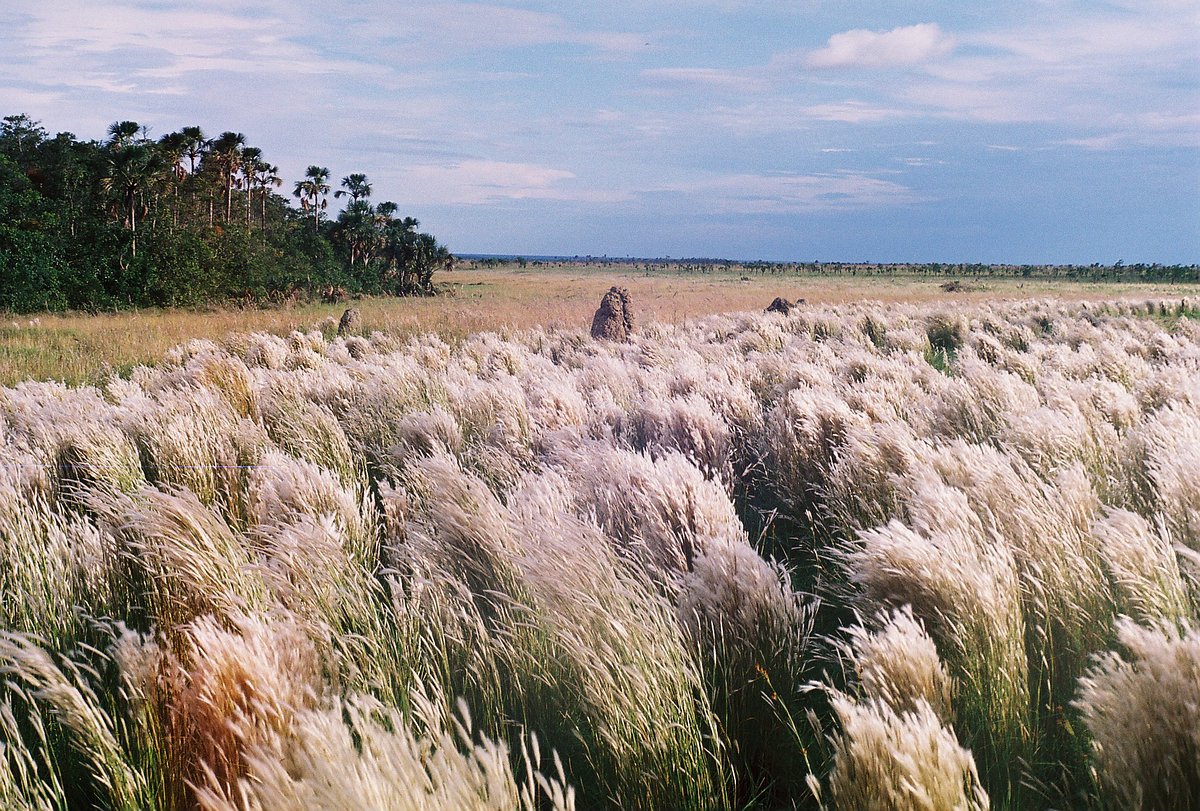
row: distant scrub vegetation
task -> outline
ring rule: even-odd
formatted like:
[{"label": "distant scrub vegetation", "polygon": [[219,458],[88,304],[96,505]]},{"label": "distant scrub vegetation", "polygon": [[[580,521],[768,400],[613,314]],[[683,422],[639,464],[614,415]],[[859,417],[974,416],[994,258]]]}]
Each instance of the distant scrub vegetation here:
[{"label": "distant scrub vegetation", "polygon": [[1200,264],[1133,263],[1041,265],[993,264],[984,263],[894,262],[890,263],[821,261],[795,262],[752,261],[708,258],[653,258],[576,256],[572,257],[468,257],[471,267],[496,267],[515,262],[520,266],[589,265],[604,267],[634,267],[647,273],[670,271],[690,273],[741,273],[765,275],[789,275],[870,277],[904,276],[952,279],[948,292],[970,292],[974,282],[991,278],[1019,278],[1068,281],[1184,283],[1200,281]]},{"label": "distant scrub vegetation", "polygon": [[711,317],[678,326],[648,324],[628,342],[594,342],[575,330],[475,335],[453,347],[435,337],[256,335],[179,346],[160,364],[90,389],[35,382],[0,391],[0,800],[5,809],[575,809],[913,809],[1193,809],[1200,792],[1200,327],[1195,300],[1071,305],[1047,302],[961,307],[862,304]]},{"label": "distant scrub vegetation", "polygon": [[[259,302],[338,292],[404,295],[432,293],[432,274],[452,262],[449,252],[392,202],[371,203],[371,184],[364,174],[348,174],[335,191],[329,170],[314,164],[286,195],[277,192],[285,183],[261,149],[248,145],[243,134],[228,131],[211,138],[194,125],[153,139],[135,121],[114,122],[105,141],[81,141],[68,132],[52,136],[26,115],[13,115],[0,122],[0,308],[16,311],[186,305],[226,301]],[[327,216],[330,195],[349,199],[336,218]]]}]

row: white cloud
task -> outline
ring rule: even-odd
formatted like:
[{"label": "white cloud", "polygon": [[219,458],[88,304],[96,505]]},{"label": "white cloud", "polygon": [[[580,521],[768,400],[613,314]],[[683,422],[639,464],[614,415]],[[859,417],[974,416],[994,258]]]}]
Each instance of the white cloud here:
[{"label": "white cloud", "polygon": [[[1196,35],[1200,28],[1196,5],[1165,4],[1155,11],[1115,13],[1111,10],[1066,11],[1034,24],[962,34],[961,42],[970,55],[954,55],[925,67],[924,75],[910,78],[892,90],[895,98],[928,115],[987,123],[1045,123],[1075,131],[1079,136],[1058,141],[1095,149],[1129,145],[1195,145],[1200,138],[1200,98],[1196,91],[1198,78]],[[1097,135],[1098,125],[1112,132]]]},{"label": "white cloud", "polygon": [[809,67],[818,68],[847,67],[884,67],[908,65],[926,62],[949,53],[955,46],[954,38],[944,33],[936,23],[923,23],[910,26],[898,27],[886,32],[857,29],[835,34],[830,37],[825,47],[809,53],[805,61]]},{"label": "white cloud", "polygon": [[105,52],[123,48],[148,48],[189,55],[215,55],[226,51],[231,43],[241,42],[248,32],[267,30],[278,21],[248,19],[242,16],[189,10],[185,8],[147,8],[126,4],[89,3],[67,6],[43,3],[25,3],[29,23],[21,36],[27,46],[38,48],[58,48],[69,45],[74,51]]},{"label": "white cloud", "polygon": [[840,173],[759,175],[755,174],[730,174],[664,186],[657,191],[679,193],[698,198],[697,209],[719,213],[744,214],[779,214],[802,213],[897,205],[912,202],[914,198],[912,191],[905,186],[862,173]]},{"label": "white cloud", "polygon": [[445,61],[464,53],[560,44],[578,45],[608,53],[626,53],[643,49],[650,34],[602,30],[586,30],[574,26],[564,17],[558,14],[483,3],[437,2],[404,4],[400,13],[388,12],[369,14],[350,26],[352,33],[363,43],[377,42],[382,39],[390,41],[387,58],[393,61]]},{"label": "white cloud", "polygon": [[1139,19],[1124,16],[1106,19],[1098,15],[1079,18],[1048,25],[1030,26],[978,34],[970,39],[975,43],[1014,55],[1031,64],[1077,65],[1080,60],[1124,61],[1141,54],[1155,59],[1165,50],[1187,45],[1195,55],[1196,19],[1194,13],[1190,21],[1185,17],[1170,17],[1156,18],[1149,14]]},{"label": "white cloud", "polygon": [[657,183],[646,176],[626,179],[625,188],[598,188],[582,183],[571,171],[533,164],[485,160],[468,160],[459,162],[413,166],[399,173],[396,180],[408,190],[407,200],[424,205],[479,205],[521,200],[548,200],[599,204],[630,203],[639,199],[650,200],[665,193],[684,199],[688,211],[718,214],[791,214],[899,205],[913,201],[916,197],[908,187],[861,172],[835,172],[815,174],[760,174],[744,173],[704,176],[675,182]]},{"label": "white cloud", "polygon": [[1099,151],[1107,151],[1120,147],[1128,141],[1120,132],[1105,135],[1081,138],[1067,139],[1057,142],[1061,145],[1078,147],[1086,150]]},{"label": "white cloud", "polygon": [[895,89],[897,98],[906,103],[914,113],[989,123],[1053,122],[1056,118],[1061,119],[1067,112],[1061,99],[1058,106],[1047,103],[1048,89],[1019,82],[958,82],[939,80],[918,80]]},{"label": "white cloud", "polygon": [[913,115],[913,111],[901,105],[880,105],[853,99],[814,104],[801,103],[780,93],[772,96],[752,95],[749,103],[738,105],[709,105],[690,116],[681,116],[674,120],[668,131],[673,134],[686,135],[700,128],[715,128],[740,137],[750,137],[782,133],[802,133],[827,124],[864,124],[890,120]]},{"label": "white cloud", "polygon": [[1200,147],[1200,113],[1168,114],[1151,112],[1135,116],[1121,115],[1105,123],[1120,127],[1101,134],[1065,139],[1055,142],[1061,145],[1073,146],[1093,151],[1103,151],[1140,146],[1182,146],[1195,148]]},{"label": "white cloud", "polygon": [[809,106],[801,108],[802,114],[812,118],[824,121],[855,123],[871,122],[903,116],[907,114],[904,110],[893,107],[885,107],[852,100],[842,102],[836,102]]},{"label": "white cloud", "polygon": [[534,199],[597,202],[617,202],[629,198],[625,193],[600,191],[562,185],[577,178],[569,171],[534,164],[488,160],[467,160],[446,164],[428,164],[411,166],[400,173],[400,180],[409,201],[433,205],[476,205],[508,200]]},{"label": "white cloud", "polygon": [[314,47],[301,45],[291,39],[304,29],[304,21],[297,15],[281,17],[271,14],[140,5],[133,3],[63,5],[15,0],[20,23],[10,27],[4,38],[8,53],[0,56],[0,68],[30,84],[98,91],[112,95],[185,94],[196,91],[182,80],[194,74],[241,73],[271,79],[284,75],[366,74],[370,69],[368,65],[319,53]]},{"label": "white cloud", "polygon": [[654,80],[674,82],[743,91],[752,91],[761,87],[762,83],[754,77],[738,71],[699,67],[688,68],[655,68],[642,71],[644,77]]}]

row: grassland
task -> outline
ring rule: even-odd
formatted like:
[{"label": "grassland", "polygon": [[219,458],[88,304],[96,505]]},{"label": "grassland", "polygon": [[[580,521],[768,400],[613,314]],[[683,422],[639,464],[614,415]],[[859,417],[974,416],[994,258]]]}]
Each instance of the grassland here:
[{"label": "grassland", "polygon": [[475,332],[547,327],[586,328],[602,294],[613,283],[630,288],[642,319],[670,324],[715,313],[760,310],[776,296],[803,298],[814,304],[837,304],[871,299],[886,302],[956,302],[1007,301],[1048,295],[1068,299],[1120,297],[1175,298],[1195,289],[1187,285],[1078,282],[1001,278],[981,281],[973,292],[946,293],[941,288],[942,279],[919,276],[857,276],[781,277],[718,271],[700,274],[659,267],[648,273],[636,265],[578,265],[520,268],[515,265],[461,270],[441,276],[442,295],[432,298],[373,298],[342,304],[314,304],[268,309],[144,310],[117,313],[15,316],[0,320],[0,385],[12,385],[26,378],[96,384],[113,372],[126,375],[136,365],[152,364],[171,348],[193,338],[220,340],[232,333],[263,332],[280,336],[318,328],[330,334],[348,303],[360,308],[364,332],[379,330],[400,338],[431,331],[452,342]]},{"label": "grassland", "polygon": [[[283,321],[216,340],[196,338],[97,386],[25,381],[0,395],[0,808],[273,811],[280,809],[607,809],[666,810],[1193,809],[1200,779],[1200,301],[1182,291],[1041,289],[1015,287],[946,295],[934,282],[895,278],[869,287],[840,277],[799,290],[772,279],[619,277],[607,272],[464,274],[456,297],[362,303],[367,336],[290,329],[341,307],[249,314]],[[596,299],[616,281],[643,304],[643,325],[628,343],[593,342],[585,332]],[[809,299],[789,316],[760,312],[775,294]],[[502,332],[472,332],[494,317]],[[189,313],[173,330],[205,320]]]}]

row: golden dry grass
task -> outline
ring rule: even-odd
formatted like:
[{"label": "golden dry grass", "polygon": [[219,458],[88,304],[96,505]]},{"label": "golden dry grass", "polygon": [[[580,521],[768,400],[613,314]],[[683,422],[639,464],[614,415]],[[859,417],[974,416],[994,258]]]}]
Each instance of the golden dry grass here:
[{"label": "golden dry grass", "polygon": [[[634,265],[579,265],[469,269],[441,275],[438,281],[448,295],[424,299],[373,298],[351,303],[361,310],[363,332],[378,330],[400,335],[434,332],[448,340],[458,340],[473,332],[540,326],[587,329],[601,296],[613,284],[629,288],[639,320],[675,322],[713,313],[763,309],[776,296],[805,299],[810,303],[842,303],[866,300],[917,302],[936,300],[949,303],[1023,299],[1050,295],[1067,299],[1131,297],[1139,299],[1195,295],[1194,285],[1114,284],[1008,279],[989,280],[974,292],[946,293],[940,289],[941,279],[920,277],[793,276],[752,275],[745,281],[738,272],[689,273],[657,270],[648,273]],[[328,332],[348,304],[315,304],[259,310],[152,310],[98,314],[48,314],[37,317],[11,316],[0,322],[0,385],[10,386],[24,379],[58,380],[71,384],[95,384],[113,372],[124,373],[138,365],[153,364],[170,348],[194,338],[221,339],[233,333],[264,332],[280,335],[322,327]]]}]

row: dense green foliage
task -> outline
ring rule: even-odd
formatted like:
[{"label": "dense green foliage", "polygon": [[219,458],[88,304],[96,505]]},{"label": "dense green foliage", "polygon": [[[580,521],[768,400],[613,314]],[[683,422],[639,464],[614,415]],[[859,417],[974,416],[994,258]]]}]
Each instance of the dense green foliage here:
[{"label": "dense green foliage", "polygon": [[335,196],[351,200],[334,220],[327,216],[330,170],[313,165],[292,190],[300,209],[274,190],[284,185],[275,167],[239,133],[226,132],[211,140],[197,127],[187,127],[152,141],[136,122],[114,122],[103,142],[81,141],[68,132],[53,137],[27,116],[15,115],[0,122],[0,308],[19,311],[186,305],[227,300],[262,301],[340,292],[406,295],[432,293],[432,273],[450,264],[452,255],[410,217],[398,218],[395,202],[370,203],[371,187],[364,174],[347,175]]}]

